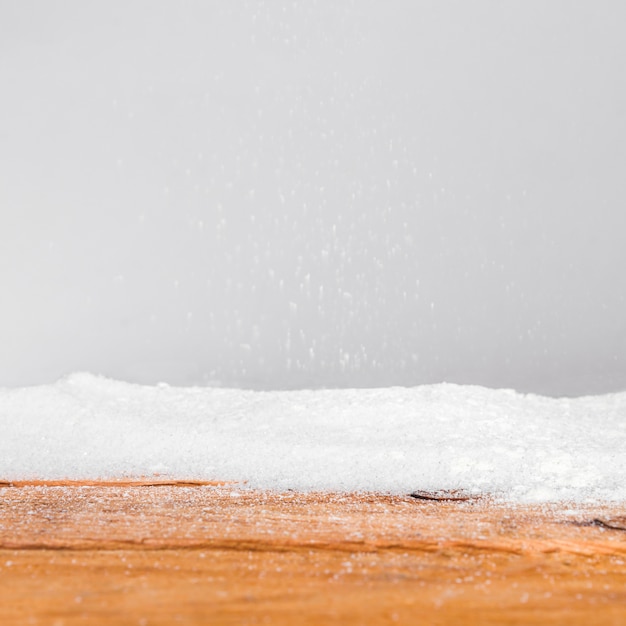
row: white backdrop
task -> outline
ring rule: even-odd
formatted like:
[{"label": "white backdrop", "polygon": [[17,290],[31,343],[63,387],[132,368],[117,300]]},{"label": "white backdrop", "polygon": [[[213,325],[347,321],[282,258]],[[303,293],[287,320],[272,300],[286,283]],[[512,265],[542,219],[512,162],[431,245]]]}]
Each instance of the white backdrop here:
[{"label": "white backdrop", "polygon": [[423,0],[179,1],[0,0],[0,387],[46,382],[78,369],[132,381],[235,385],[266,388],[407,385],[445,381],[573,395],[626,388],[626,206],[626,73],[625,4],[620,1],[427,1]]}]

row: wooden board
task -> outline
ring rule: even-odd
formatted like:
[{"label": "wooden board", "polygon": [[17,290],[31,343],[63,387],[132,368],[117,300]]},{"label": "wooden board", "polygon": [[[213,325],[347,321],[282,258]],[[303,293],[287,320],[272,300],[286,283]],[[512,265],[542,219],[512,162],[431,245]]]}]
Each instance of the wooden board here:
[{"label": "wooden board", "polygon": [[269,493],[244,490],[232,485],[131,483],[122,484],[23,484],[0,487],[0,624],[42,624],[63,625],[112,623],[133,625],[212,624],[626,624],[626,506],[510,506],[484,500],[427,499],[369,494],[331,494]]}]

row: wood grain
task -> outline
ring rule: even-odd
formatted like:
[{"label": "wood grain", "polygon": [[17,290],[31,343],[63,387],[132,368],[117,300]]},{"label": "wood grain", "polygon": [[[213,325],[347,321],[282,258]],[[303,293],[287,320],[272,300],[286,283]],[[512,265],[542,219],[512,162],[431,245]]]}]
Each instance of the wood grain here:
[{"label": "wood grain", "polygon": [[615,505],[510,506],[487,500],[447,500],[371,494],[316,494],[258,492],[227,485],[142,483],[121,484],[23,485],[0,487],[0,624],[245,624],[396,624],[626,624],[626,507]]}]

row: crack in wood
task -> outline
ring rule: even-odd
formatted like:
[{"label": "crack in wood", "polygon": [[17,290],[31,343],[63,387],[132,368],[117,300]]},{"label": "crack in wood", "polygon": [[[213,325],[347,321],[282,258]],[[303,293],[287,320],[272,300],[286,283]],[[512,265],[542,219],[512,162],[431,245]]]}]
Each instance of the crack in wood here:
[{"label": "crack in wood", "polygon": [[480,497],[470,495],[461,491],[448,491],[444,490],[438,491],[427,491],[417,490],[409,494],[409,497],[419,500],[438,502],[460,502],[476,500]]}]

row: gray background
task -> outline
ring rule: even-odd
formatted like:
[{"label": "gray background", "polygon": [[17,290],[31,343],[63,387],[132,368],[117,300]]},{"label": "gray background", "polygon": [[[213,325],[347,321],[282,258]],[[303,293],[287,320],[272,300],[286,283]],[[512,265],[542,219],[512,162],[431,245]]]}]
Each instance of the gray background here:
[{"label": "gray background", "polygon": [[512,387],[523,391],[575,395],[626,388],[626,291],[624,283],[626,215],[626,2],[616,1],[529,0],[179,1],[0,0],[0,386],[43,383],[78,369],[132,381],[234,385],[262,388],[411,385],[442,381]]}]

